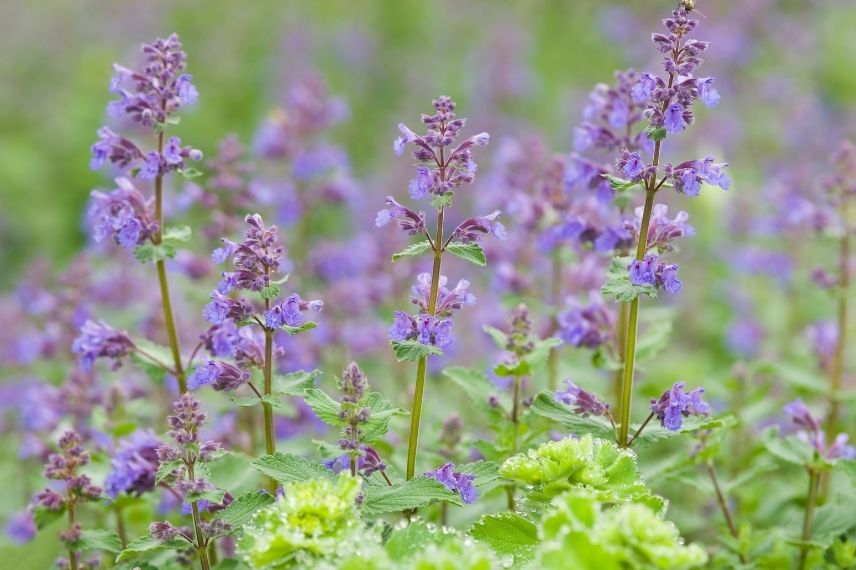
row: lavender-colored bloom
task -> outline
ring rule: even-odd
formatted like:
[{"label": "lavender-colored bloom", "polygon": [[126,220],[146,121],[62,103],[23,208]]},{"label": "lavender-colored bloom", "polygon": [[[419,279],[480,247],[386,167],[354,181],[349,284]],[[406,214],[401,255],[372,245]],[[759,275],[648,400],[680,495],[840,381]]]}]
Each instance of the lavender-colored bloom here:
[{"label": "lavender-colored bloom", "polygon": [[[438,281],[438,288],[434,315],[449,316],[466,306],[470,306],[476,304],[476,297],[467,291],[470,284],[468,280],[460,280],[452,290],[447,287],[448,280],[446,276],[441,275]],[[420,307],[422,312],[429,312],[431,281],[431,275],[427,273],[422,273],[417,276],[416,284],[412,287],[411,302]]]},{"label": "lavender-colored bloom", "polygon": [[134,495],[138,495],[150,491],[154,488],[158,464],[157,449],[163,444],[151,430],[137,430],[128,437],[121,440],[116,451],[111,460],[111,471],[105,479],[105,491],[113,500],[122,492]]},{"label": "lavender-colored bloom", "polygon": [[474,502],[478,499],[479,494],[473,483],[476,476],[455,471],[455,467],[454,463],[449,462],[444,464],[435,470],[426,472],[425,476],[436,480],[441,483],[448,489],[460,495],[464,503],[470,504]]},{"label": "lavender-colored bloom", "polygon": [[812,415],[800,398],[785,405],[784,410],[790,417],[794,424],[802,429],[796,433],[797,437],[814,447],[820,456],[828,460],[844,459],[849,460],[856,459],[856,448],[849,444],[849,438],[847,434],[843,433],[838,434],[831,444],[827,443],[826,435],[822,429],[820,421]]},{"label": "lavender-colored bloom", "polygon": [[433,177],[429,169],[423,166],[419,166],[417,169],[417,175],[410,182],[408,188],[411,198],[418,199],[424,196],[430,189],[433,183]]},{"label": "lavender-colored bloom", "polygon": [[644,164],[639,153],[634,152],[629,154],[626,161],[622,167],[622,171],[627,178],[633,180],[638,180],[644,171]]},{"label": "lavender-colored bloom", "polygon": [[630,284],[638,286],[646,286],[644,285],[657,286],[656,275],[659,268],[658,256],[651,254],[646,256],[641,260],[634,259],[628,266]]},{"label": "lavender-colored bloom", "polygon": [[711,77],[697,79],[696,84],[699,96],[706,106],[711,107],[716,107],[720,100],[720,96],[717,90],[713,86],[715,79]]},{"label": "lavender-colored bloom", "polygon": [[273,307],[265,313],[265,323],[268,328],[277,328],[284,325],[295,327],[302,325],[304,322],[302,312],[308,310],[319,312],[323,309],[323,302],[319,300],[309,301],[302,300],[298,294],[292,294],[283,302]]},{"label": "lavender-colored bloom", "polygon": [[136,144],[112,131],[109,127],[103,126],[97,132],[99,140],[91,146],[92,157],[89,164],[90,168],[94,170],[100,169],[107,160],[123,169],[138,164],[143,158],[143,153]]},{"label": "lavender-colored bloom", "polygon": [[37,529],[32,513],[29,510],[12,514],[7,523],[5,529],[6,534],[14,544],[22,545],[31,541],[35,536]]},{"label": "lavender-colored bloom", "polygon": [[660,422],[663,427],[673,431],[679,430],[682,426],[683,418],[692,415],[707,415],[710,410],[709,405],[702,400],[704,388],[697,388],[688,393],[683,392],[686,385],[684,382],[677,382],[658,399],[651,399],[651,411]]},{"label": "lavender-colored bloom", "polygon": [[558,319],[559,330],[558,336],[567,343],[576,347],[596,348],[607,342],[611,337],[614,324],[614,315],[609,312],[598,294],[594,293],[590,296],[589,304],[585,306],[575,301],[569,309],[559,314]]},{"label": "lavender-colored bloom", "polygon": [[424,212],[416,212],[398,203],[392,196],[388,196],[386,200],[387,208],[379,211],[376,216],[375,225],[378,227],[382,227],[397,219],[399,227],[410,235],[426,233],[425,216]]},{"label": "lavender-colored bloom", "polygon": [[608,415],[610,406],[601,401],[593,394],[584,390],[575,384],[570,380],[566,380],[567,388],[564,390],[559,390],[555,392],[553,398],[558,402],[573,407],[573,412],[584,417],[589,415],[602,416]]},{"label": "lavender-colored bloom", "polygon": [[659,274],[659,279],[662,283],[663,288],[670,294],[676,294],[680,292],[682,288],[682,281],[677,277],[678,265],[674,264],[666,264],[661,266]]},{"label": "lavender-colored bloom", "polygon": [[483,235],[490,234],[500,239],[505,239],[509,236],[504,226],[499,220],[502,214],[497,210],[488,215],[470,218],[461,223],[453,232],[456,239],[464,243],[477,243]]},{"label": "lavender-colored bloom", "polygon": [[247,300],[243,299],[232,299],[216,291],[211,292],[211,301],[203,308],[203,317],[210,323],[215,324],[221,324],[228,320],[233,320],[239,322],[249,318],[253,311],[251,306]]},{"label": "lavender-colored bloom", "polygon": [[636,102],[645,103],[650,99],[653,94],[654,90],[657,86],[657,80],[652,74],[645,72],[640,74],[639,81],[633,87],[631,91],[631,95]]},{"label": "lavender-colored bloom", "polygon": [[812,351],[820,367],[826,369],[830,366],[838,343],[838,328],[835,322],[831,321],[818,321],[807,327],[805,333],[812,344]]},{"label": "lavender-colored bloom", "polygon": [[402,311],[395,311],[393,322],[389,330],[389,336],[390,340],[400,342],[408,340],[416,336],[416,324],[413,317]]},{"label": "lavender-colored bloom", "polygon": [[127,249],[132,249],[152,236],[158,227],[154,217],[152,201],[145,199],[140,191],[126,178],[116,178],[117,188],[109,193],[93,191],[87,217],[92,228],[93,240],[100,242],[110,235],[121,246]]},{"label": "lavender-colored bloom", "polygon": [[665,110],[663,119],[666,132],[671,133],[678,133],[683,131],[687,125],[684,116],[684,108],[680,103],[676,102],[669,105]]},{"label": "lavender-colored bloom", "polygon": [[811,413],[801,399],[797,399],[784,405],[784,411],[796,425],[810,432],[817,432],[820,428],[820,422]]},{"label": "lavender-colored bloom", "polygon": [[104,357],[114,359],[114,370],[121,365],[121,359],[134,349],[134,344],[127,333],[115,329],[102,320],[97,322],[88,319],[81,328],[80,334],[74,341],[72,345],[72,351],[79,355],[79,364],[81,369],[86,372],[91,371],[95,360]]},{"label": "lavender-colored bloom", "polygon": [[221,391],[233,391],[245,383],[250,377],[250,373],[224,361],[214,360],[210,360],[205,364],[201,364],[196,367],[188,379],[188,388],[194,390],[205,385],[211,385],[214,390]]}]

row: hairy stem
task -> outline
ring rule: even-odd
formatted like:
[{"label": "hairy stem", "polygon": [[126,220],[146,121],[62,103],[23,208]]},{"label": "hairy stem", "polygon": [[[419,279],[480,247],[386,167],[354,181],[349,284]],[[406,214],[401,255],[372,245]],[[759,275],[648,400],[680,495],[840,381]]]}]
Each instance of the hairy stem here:
[{"label": "hairy stem", "polygon": [[[740,537],[737,529],[730,509],[728,505],[727,499],[721,489],[716,473],[714,464],[712,460],[705,461],[705,468],[714,488],[718,503],[724,517],[730,533],[736,540]],[[743,564],[748,563],[743,553],[738,553],[740,560]]]},{"label": "hairy stem", "polygon": [[[73,500],[68,501],[68,509],[69,529],[74,528],[76,520],[75,513],[75,504]],[[73,548],[69,547],[68,551],[69,559],[69,566],[71,570],[78,570],[77,552]]]},{"label": "hairy stem", "polygon": [[[191,510],[194,529],[195,543],[197,554],[199,558],[202,570],[210,570],[210,562],[208,556],[207,547],[201,526],[201,518],[197,500],[191,503]],[[195,475],[194,464],[190,463],[187,467],[188,478],[191,482],[195,481]]]},{"label": "hairy stem", "polygon": [[[412,479],[415,473],[415,467],[424,389],[427,367],[427,355],[419,359],[417,366],[416,384],[415,389],[412,410],[406,473],[406,480]],[[435,312],[439,286],[441,262],[443,251],[440,246],[443,242],[444,209],[440,208],[438,212],[433,265],[432,270],[432,276],[428,310],[429,314],[433,316]]]},{"label": "hairy stem", "polygon": [[628,313],[628,308],[626,303],[620,303],[617,321],[615,326],[616,340],[616,352],[621,366],[616,370],[613,384],[614,398],[618,410],[622,410],[622,383],[624,371],[624,362],[626,346],[626,340]]},{"label": "hairy stem", "polygon": [[[811,540],[814,514],[818,496],[819,480],[819,475],[817,471],[809,468],[809,485],[804,517],[802,535],[802,542],[805,543]],[[798,566],[799,570],[804,570],[806,566],[808,551],[806,544],[800,546],[800,554]]]},{"label": "hairy stem", "polygon": [[[160,259],[156,261],[165,325],[174,362],[174,372],[181,395],[187,391],[186,376],[182,363],[179,342],[175,324],[165,265],[164,260]],[[156,245],[162,243],[164,222],[163,209],[163,176],[159,173],[155,180],[155,215],[157,223],[157,228],[152,240]],[[157,138],[158,154],[163,153],[164,133],[160,131]]]},{"label": "hairy stem", "polygon": [[[558,312],[560,308],[562,289],[562,269],[560,256],[558,251],[553,253],[551,268],[551,299],[553,315],[551,320],[550,335],[555,334],[559,327],[558,320]],[[559,358],[558,347],[554,347],[550,350],[548,364],[548,387],[551,391],[555,391],[558,387],[559,375]]]},{"label": "hairy stem", "polygon": [[[273,342],[273,335],[274,331],[265,326],[265,349],[264,374],[264,386],[263,388],[264,396],[272,396],[272,391]],[[266,452],[269,455],[273,455],[276,450],[276,443],[274,430],[273,411],[272,405],[267,402],[263,402],[264,425]],[[268,490],[274,496],[276,496],[277,484],[276,480],[271,477],[268,480]],[[265,307],[266,311],[270,309],[271,303],[270,299],[265,299]]]},{"label": "hairy stem", "polygon": [[[624,365],[621,392],[619,416],[619,433],[618,444],[626,447],[629,443],[628,437],[631,414],[631,407],[635,354],[639,305],[639,296],[630,303],[625,344]],[[636,256],[636,260],[642,260],[647,250],[647,236],[655,194],[653,180],[649,185],[650,190],[646,190],[646,197],[640,229]],[[656,148],[659,152],[659,143]]]}]

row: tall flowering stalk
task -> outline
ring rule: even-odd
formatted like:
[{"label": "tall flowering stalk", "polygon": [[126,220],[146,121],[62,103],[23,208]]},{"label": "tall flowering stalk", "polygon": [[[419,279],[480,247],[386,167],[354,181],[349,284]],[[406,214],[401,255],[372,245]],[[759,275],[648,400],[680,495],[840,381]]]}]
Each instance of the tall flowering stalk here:
[{"label": "tall flowering stalk", "polygon": [[[290,334],[297,334],[315,327],[315,323],[305,320],[302,313],[308,310],[319,311],[323,308],[323,301],[305,301],[296,294],[290,294],[283,302],[275,303],[280,294],[280,286],[288,277],[277,278],[286,250],[280,243],[276,226],[266,226],[258,213],[245,217],[248,227],[243,241],[237,243],[223,237],[223,245],[212,253],[213,262],[222,263],[231,258],[235,267],[234,271],[225,271],[203,312],[206,320],[214,326],[202,338],[212,357],[232,357],[235,363],[213,358],[198,366],[191,377],[191,388],[209,384],[216,390],[234,390],[246,383],[261,401],[264,417],[265,448],[268,456],[276,452],[276,443],[272,402],[275,348],[274,335],[279,329]],[[258,316],[250,299],[230,294],[241,290],[258,293],[263,300],[264,313]],[[250,380],[253,368],[262,370],[264,381],[261,393]],[[238,327],[257,325],[261,328],[263,340],[251,330]],[[276,491],[276,482],[270,479],[269,485],[271,493]]]},{"label": "tall flowering stalk", "polygon": [[663,64],[667,77],[663,78],[650,73],[642,73],[631,94],[635,101],[645,103],[645,115],[649,122],[646,133],[654,142],[651,163],[645,162],[639,152],[624,149],[615,164],[624,178],[611,180],[614,187],[624,190],[638,184],[645,189],[645,199],[636,228],[637,246],[635,256],[626,267],[627,273],[622,273],[623,260],[615,259],[604,291],[613,294],[621,301],[630,303],[625,340],[624,370],[620,399],[618,444],[626,446],[630,443],[629,433],[639,307],[639,295],[643,292],[653,297],[661,287],[671,293],[677,293],[682,286],[677,274],[678,265],[662,263],[658,254],[671,250],[669,242],[674,236],[665,234],[660,242],[658,232],[651,233],[652,214],[655,210],[655,195],[667,184],[686,196],[698,196],[702,182],[728,189],[731,183],[724,169],[726,165],[717,163],[710,157],[700,160],[691,160],[676,164],[660,164],[662,141],[669,135],[678,134],[694,121],[693,104],[700,98],[707,106],[715,106],[719,99],[711,78],[695,78],[694,73],[703,62],[699,55],[707,49],[709,43],[687,37],[699,23],[691,18],[684,4],[663,21],[668,34],[654,33],[652,39],[658,50],[664,54]]},{"label": "tall flowering stalk", "polygon": [[[114,63],[115,74],[109,87],[119,98],[108,104],[107,110],[110,117],[126,119],[152,130],[156,141],[155,149],[146,152],[129,139],[114,132],[107,125],[98,130],[99,141],[92,145],[91,168],[98,169],[108,160],[124,174],[117,181],[118,189],[108,193],[94,192],[89,215],[96,242],[111,235],[120,246],[135,250],[135,255],[142,261],[154,261],[158,275],[165,325],[173,360],[172,370],[182,394],[187,388],[185,370],[181,354],[165,265],[165,258],[175,255],[175,241],[187,239],[185,231],[166,232],[164,228],[164,177],[171,172],[192,173],[186,162],[199,160],[203,157],[200,151],[181,144],[181,140],[173,135],[167,140],[165,134],[167,128],[180,122],[175,114],[178,109],[197,102],[198,94],[190,75],[184,73],[187,56],[177,35],[142,45],[143,60],[140,69],[133,70]],[[127,176],[153,182],[155,200],[146,199]]]},{"label": "tall flowering stalk", "polygon": [[412,156],[418,163],[416,176],[409,184],[409,193],[414,200],[430,195],[437,214],[433,238],[426,225],[424,212],[416,212],[400,204],[391,196],[387,198],[387,208],[377,213],[376,226],[381,227],[396,219],[400,227],[411,235],[424,235],[428,240],[410,246],[392,259],[430,252],[433,258],[432,273],[420,275],[414,290],[413,302],[419,306],[419,312],[415,317],[399,311],[390,330],[390,337],[398,359],[418,361],[409,442],[406,476],[409,481],[414,475],[428,355],[442,355],[441,349],[451,342],[452,312],[474,302],[474,297],[466,292],[469,283],[462,279],[453,290],[445,288],[446,278],[440,275],[443,253],[448,252],[480,265],[486,264],[484,254],[477,242],[484,235],[490,233],[501,238],[505,237],[505,229],[499,221],[500,211],[488,215],[467,219],[446,237],[444,230],[445,210],[451,206],[455,190],[474,181],[477,166],[472,155],[473,147],[488,145],[489,135],[483,132],[472,136],[455,145],[466,120],[455,116],[455,103],[446,95],[433,101],[434,115],[422,115],[422,121],[427,127],[426,135],[417,135],[403,124],[398,124],[402,135],[394,141],[394,152],[400,156],[408,143],[414,146]]}]

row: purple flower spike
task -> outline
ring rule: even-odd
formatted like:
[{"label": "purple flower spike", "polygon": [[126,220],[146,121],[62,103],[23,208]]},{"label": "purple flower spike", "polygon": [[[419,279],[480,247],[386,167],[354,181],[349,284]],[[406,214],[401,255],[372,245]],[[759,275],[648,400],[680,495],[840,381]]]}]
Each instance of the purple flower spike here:
[{"label": "purple flower spike", "polygon": [[553,398],[558,402],[573,407],[573,412],[584,417],[590,415],[601,416],[606,416],[609,412],[610,406],[600,400],[593,394],[584,390],[576,385],[570,380],[566,380],[567,388],[562,391],[556,391]]},{"label": "purple flower spike", "polygon": [[473,483],[476,476],[473,475],[456,472],[454,463],[448,462],[435,470],[426,472],[425,476],[436,480],[441,483],[450,490],[460,495],[464,503],[470,504],[474,502],[478,499],[479,494]]},{"label": "purple flower spike", "polygon": [[657,286],[656,275],[659,265],[658,256],[652,254],[646,256],[641,260],[633,260],[628,267],[629,271],[629,279],[631,284],[638,286],[643,286],[648,285]]},{"label": "purple flower spike", "polygon": [[151,430],[137,430],[130,436],[120,441],[117,449],[111,461],[111,471],[105,479],[105,491],[107,495],[114,499],[122,492],[137,496],[154,489],[158,463],[157,449],[163,444]]},{"label": "purple flower spike", "polygon": [[684,382],[677,382],[658,399],[651,399],[651,411],[660,422],[663,427],[673,431],[681,430],[683,418],[691,415],[702,416],[708,415],[710,410],[708,404],[702,400],[704,388],[697,388],[688,393],[683,392],[686,385]]}]

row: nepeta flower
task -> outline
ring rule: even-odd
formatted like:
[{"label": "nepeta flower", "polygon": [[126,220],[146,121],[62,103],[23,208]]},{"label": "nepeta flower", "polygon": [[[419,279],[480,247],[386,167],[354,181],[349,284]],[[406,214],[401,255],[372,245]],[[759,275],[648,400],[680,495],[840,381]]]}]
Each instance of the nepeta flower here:
[{"label": "nepeta flower", "polygon": [[[695,228],[688,223],[689,214],[684,211],[679,211],[673,219],[668,219],[668,206],[664,204],[655,204],[652,210],[646,240],[646,251],[655,250],[662,252],[675,250],[671,242],[677,238],[695,236]],[[644,209],[640,207],[635,209],[635,219],[633,223],[626,222],[625,227],[634,241],[639,239],[639,233]]]},{"label": "nepeta flower", "polygon": [[252,305],[245,299],[241,298],[237,299],[233,299],[224,295],[217,291],[212,291],[211,296],[212,301],[207,304],[203,310],[203,316],[208,322],[216,325],[231,320],[239,322],[245,320],[251,316],[253,312]]},{"label": "nepeta flower", "polygon": [[13,543],[20,545],[28,543],[35,537],[37,529],[33,515],[29,510],[18,512],[11,515],[5,527],[6,534]]},{"label": "nepeta flower", "polygon": [[467,120],[454,117],[455,104],[448,96],[442,96],[433,101],[435,115],[422,115],[422,122],[428,127],[425,135],[419,136],[403,124],[398,124],[402,135],[394,140],[393,147],[395,153],[400,156],[408,144],[414,145],[413,158],[421,163],[417,168],[417,175],[409,184],[410,194],[416,199],[428,193],[439,196],[449,195],[457,188],[464,184],[473,182],[477,166],[472,155],[472,148],[476,146],[486,146],[489,142],[489,134],[484,132],[472,136],[453,146]]},{"label": "nepeta flower", "polygon": [[414,235],[426,233],[425,216],[424,212],[416,212],[398,203],[391,195],[386,198],[387,208],[379,211],[376,216],[375,225],[378,227],[382,227],[397,219],[399,227],[410,235]]},{"label": "nepeta flower", "polygon": [[651,399],[651,411],[660,422],[663,427],[673,431],[678,431],[682,427],[683,418],[692,415],[702,416],[708,414],[710,410],[709,405],[702,400],[704,388],[697,388],[688,393],[683,392],[686,382],[677,382],[658,399]]},{"label": "nepeta flower", "polygon": [[58,439],[59,452],[50,454],[42,474],[48,479],[64,482],[64,495],[50,489],[46,489],[35,497],[36,504],[51,510],[58,510],[72,503],[98,500],[101,495],[101,489],[93,484],[87,475],[78,473],[79,468],[83,467],[90,462],[90,456],[81,446],[81,437],[76,431],[67,431]]},{"label": "nepeta flower", "polygon": [[425,476],[436,480],[441,483],[448,489],[460,495],[462,500],[468,504],[475,502],[478,498],[479,494],[473,483],[476,476],[455,471],[455,463],[447,462],[435,470],[426,472]]},{"label": "nepeta flower", "polygon": [[150,430],[137,430],[128,437],[121,440],[110,462],[111,466],[111,471],[105,479],[105,490],[108,496],[114,499],[122,492],[132,495],[140,495],[153,489],[158,466],[157,450],[162,444],[159,438]]},{"label": "nepeta flower", "polygon": [[646,74],[639,75],[635,70],[631,70],[615,72],[615,85],[598,84],[589,95],[589,102],[583,110],[584,122],[574,130],[574,150],[581,152],[592,148],[609,152],[613,152],[621,148],[645,148],[649,143],[642,132],[633,133],[633,125],[641,120],[646,100],[639,98],[639,85],[647,85]]},{"label": "nepeta flower", "polygon": [[153,204],[152,200],[146,200],[142,194],[129,179],[121,177],[116,179],[117,188],[108,193],[93,190],[87,217],[93,233],[93,239],[97,242],[102,242],[107,236],[113,237],[117,244],[127,249],[132,249],[147,240],[156,232],[158,225],[154,218]]},{"label": "nepeta flower", "polygon": [[577,347],[583,346],[589,348],[596,348],[607,342],[611,338],[615,317],[607,308],[603,301],[597,293],[591,293],[588,306],[584,306],[575,300],[570,309],[559,314],[557,318],[559,327],[558,336],[571,345]]},{"label": "nepeta flower", "polygon": [[584,416],[594,415],[597,416],[608,416],[610,413],[610,406],[600,400],[593,394],[584,390],[568,379],[564,382],[568,385],[565,390],[556,391],[553,396],[556,401],[574,408],[574,413]]},{"label": "nepeta flower", "polygon": [[687,161],[676,166],[667,165],[664,167],[667,175],[673,180],[676,190],[688,196],[694,197],[700,195],[701,183],[703,182],[713,186],[718,186],[724,190],[730,189],[731,180],[725,169],[728,165],[724,163],[716,163],[713,157],[709,156],[702,160]]},{"label": "nepeta flower", "polygon": [[[435,315],[444,316],[450,316],[456,311],[476,303],[476,297],[467,291],[470,284],[468,280],[459,280],[455,287],[450,290],[447,286],[448,280],[446,276],[441,275],[438,281],[438,286]],[[431,276],[428,272],[417,275],[416,283],[412,288],[411,302],[420,307],[423,313],[428,311],[431,287]]]},{"label": "nepeta flower", "polygon": [[250,373],[235,366],[227,362],[216,360],[210,360],[205,364],[201,364],[196,367],[194,371],[188,378],[188,388],[194,390],[205,385],[211,385],[214,390],[219,391],[233,391],[248,381],[250,377]]},{"label": "nepeta flower", "polygon": [[86,372],[91,371],[95,360],[102,357],[114,359],[113,369],[118,368],[121,364],[121,359],[132,351],[135,346],[127,333],[115,329],[102,320],[97,322],[88,319],[80,329],[80,335],[74,340],[71,351],[79,355],[79,364],[81,369]]},{"label": "nepeta flower", "polygon": [[245,216],[245,222],[250,226],[242,242],[235,243],[223,238],[223,247],[216,249],[212,254],[212,259],[218,264],[232,257],[236,270],[232,272],[223,272],[223,279],[218,287],[219,291],[224,294],[236,289],[259,291],[271,285],[272,278],[278,273],[286,249],[278,241],[278,231],[276,226],[266,227],[259,213]]},{"label": "nepeta flower", "polygon": [[269,328],[277,328],[283,325],[295,327],[302,325],[305,321],[302,312],[309,310],[316,312],[320,312],[323,307],[323,301],[318,300],[306,301],[302,299],[296,294],[292,294],[283,302],[274,306],[265,313],[265,325]]},{"label": "nepeta flower", "polygon": [[812,415],[800,398],[784,405],[784,411],[801,430],[796,433],[797,437],[809,444],[824,458],[828,460],[843,459],[851,460],[856,459],[856,448],[849,444],[849,436],[845,433],[838,434],[831,444],[827,443],[826,437],[819,420]]},{"label": "nepeta flower", "polygon": [[483,235],[491,234],[500,239],[505,239],[509,236],[504,226],[499,220],[502,214],[497,210],[488,215],[470,218],[461,223],[453,232],[456,239],[464,243],[475,243],[479,241]]},{"label": "nepeta flower", "polygon": [[645,256],[642,260],[633,260],[628,266],[630,284],[638,286],[646,286],[661,287],[671,294],[676,294],[680,292],[682,288],[682,282],[677,276],[678,266],[674,264],[661,264],[657,255],[651,254]]},{"label": "nepeta flower", "polygon": [[144,158],[143,152],[136,144],[112,131],[108,126],[102,126],[97,132],[99,140],[91,146],[92,157],[89,164],[92,170],[100,169],[107,160],[124,170],[137,163]]}]

